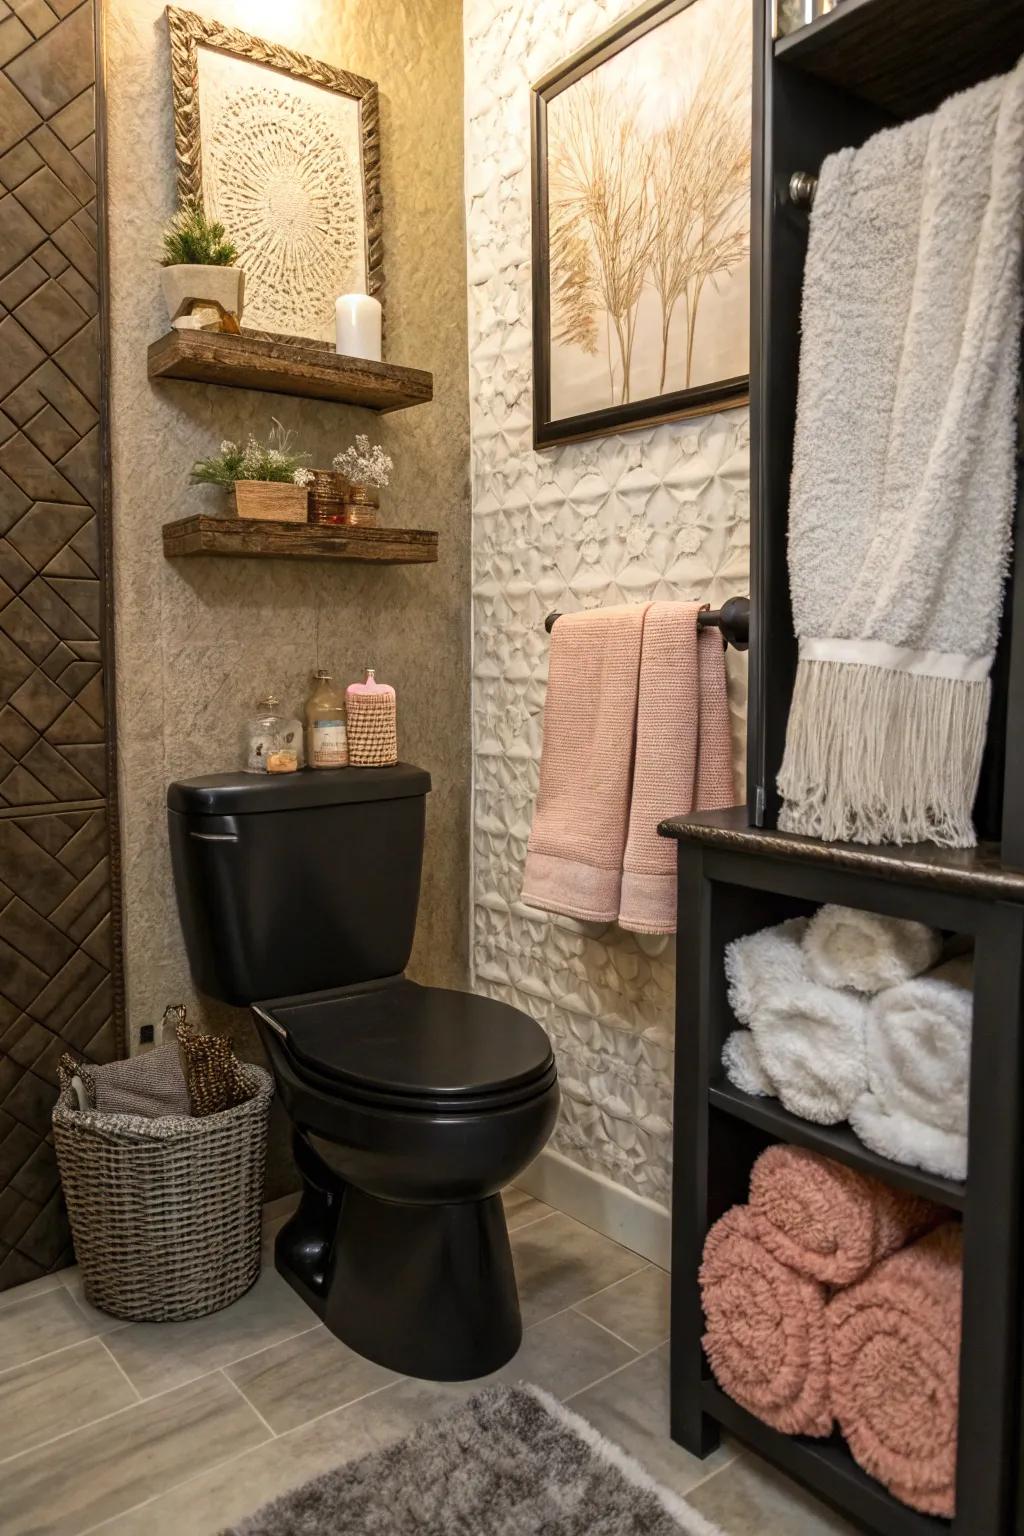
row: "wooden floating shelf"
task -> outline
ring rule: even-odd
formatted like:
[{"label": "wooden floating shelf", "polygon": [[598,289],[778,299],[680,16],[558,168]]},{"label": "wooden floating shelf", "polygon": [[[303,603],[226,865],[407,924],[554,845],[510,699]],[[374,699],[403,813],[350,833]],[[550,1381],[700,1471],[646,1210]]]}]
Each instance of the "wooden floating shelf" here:
[{"label": "wooden floating shelf", "polygon": [[436,563],[438,556],[438,533],[428,530],[287,523],[196,515],[163,525],[163,553],[169,558],[212,556],[346,560],[382,564]]},{"label": "wooden floating shelf", "polygon": [[815,75],[901,118],[931,110],[949,95],[1009,69],[1024,49],[1024,10],[1018,0],[842,0],[836,8],[774,43],[774,59]]},{"label": "wooden floating shelf", "polygon": [[859,1140],[849,1125],[818,1125],[792,1114],[777,1099],[754,1097],[724,1081],[711,1085],[708,1094],[711,1107],[745,1121],[783,1141],[801,1145],[887,1183],[952,1209],[962,1211],[965,1204],[966,1185],[891,1160],[874,1152]]},{"label": "wooden floating shelf", "polygon": [[173,330],[150,345],[148,352],[148,375],[155,380],[182,380],[319,399],[368,408],[382,414],[429,402],[433,396],[433,375],[423,370],[341,356],[324,343],[246,333],[232,334]]},{"label": "wooden floating shelf", "polygon": [[857,1465],[839,1434],[826,1441],[782,1434],[768,1426],[733,1401],[709,1378],[701,1383],[701,1401],[704,1411],[731,1433],[851,1519],[887,1536],[947,1536],[951,1529],[950,1521],[918,1513],[900,1502]]}]

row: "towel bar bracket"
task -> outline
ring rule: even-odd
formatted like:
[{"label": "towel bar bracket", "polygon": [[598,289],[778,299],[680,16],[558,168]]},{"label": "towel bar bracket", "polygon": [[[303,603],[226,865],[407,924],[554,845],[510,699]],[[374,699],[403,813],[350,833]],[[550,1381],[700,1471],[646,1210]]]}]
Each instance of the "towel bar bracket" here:
[{"label": "towel bar bracket", "polygon": [[[699,612],[697,620],[698,628],[718,628],[722,635],[724,643],[739,651],[746,651],[749,646],[750,599],[746,595],[729,598],[718,611],[707,607]],[[544,626],[549,635],[562,613],[556,610],[547,615]]]},{"label": "towel bar bracket", "polygon": [[788,184],[788,194],[790,202],[795,206],[800,208],[809,209],[813,206],[818,183],[818,178],[811,173],[803,171],[797,171],[790,176]]}]

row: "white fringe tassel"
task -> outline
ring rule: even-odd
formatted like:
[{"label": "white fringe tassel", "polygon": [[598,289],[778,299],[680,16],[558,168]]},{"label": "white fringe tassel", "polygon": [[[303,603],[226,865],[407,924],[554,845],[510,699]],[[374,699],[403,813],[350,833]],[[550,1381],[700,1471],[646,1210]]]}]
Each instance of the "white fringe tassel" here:
[{"label": "white fringe tassel", "polygon": [[919,675],[865,665],[803,660],[799,661],[778,788],[785,803],[779,819],[780,829],[832,841],[903,844],[927,841],[950,847],[972,847],[977,842],[971,815],[980,772],[990,700],[990,684]]}]

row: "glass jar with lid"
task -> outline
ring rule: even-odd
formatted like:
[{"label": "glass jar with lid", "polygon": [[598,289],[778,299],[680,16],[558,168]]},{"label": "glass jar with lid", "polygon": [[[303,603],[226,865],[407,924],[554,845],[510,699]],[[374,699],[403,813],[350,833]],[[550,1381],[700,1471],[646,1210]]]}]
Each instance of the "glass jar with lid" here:
[{"label": "glass jar with lid", "polygon": [[278,698],[272,693],[267,693],[257,702],[257,714],[247,722],[243,737],[243,750],[246,771],[258,773],[286,773],[296,771],[304,766],[305,758],[302,726],[298,719],[280,712]]}]

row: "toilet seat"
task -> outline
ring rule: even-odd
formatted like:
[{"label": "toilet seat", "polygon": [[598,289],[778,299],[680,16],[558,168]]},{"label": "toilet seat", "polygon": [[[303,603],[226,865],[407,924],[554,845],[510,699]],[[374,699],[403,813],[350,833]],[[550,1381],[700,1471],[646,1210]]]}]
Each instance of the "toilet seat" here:
[{"label": "toilet seat", "polygon": [[479,1113],[520,1103],[548,1090],[555,1078],[555,1063],[547,1035],[534,1020],[509,1005],[479,995],[423,986],[397,976],[386,981],[257,1005],[259,1014],[277,1034],[299,1074],[322,1090],[353,1102],[384,1109],[437,1114]]}]

